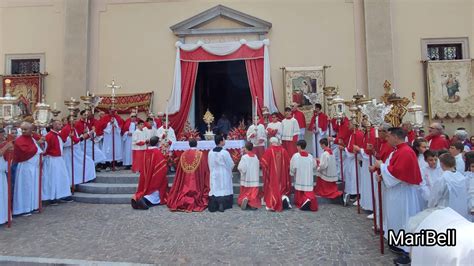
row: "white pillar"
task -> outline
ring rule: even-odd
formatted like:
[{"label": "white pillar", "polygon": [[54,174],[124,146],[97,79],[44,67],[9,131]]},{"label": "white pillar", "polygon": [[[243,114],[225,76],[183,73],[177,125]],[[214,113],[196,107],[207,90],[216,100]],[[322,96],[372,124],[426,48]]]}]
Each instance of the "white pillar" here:
[{"label": "white pillar", "polygon": [[368,84],[367,67],[367,61],[366,38],[365,24],[364,5],[364,0],[354,0],[353,4],[354,26],[355,50],[356,76],[356,87],[360,93],[369,96]]}]

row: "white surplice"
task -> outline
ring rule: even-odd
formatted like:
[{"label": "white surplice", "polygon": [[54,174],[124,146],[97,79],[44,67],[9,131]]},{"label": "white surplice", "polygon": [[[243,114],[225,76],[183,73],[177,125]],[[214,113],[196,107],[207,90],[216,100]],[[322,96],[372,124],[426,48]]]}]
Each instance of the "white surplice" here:
[{"label": "white surplice", "polygon": [[136,129],[132,135],[132,150],[145,150],[147,149],[147,145],[137,145],[137,143],[141,142],[145,142],[149,139],[148,136],[148,132],[143,129],[143,130]]},{"label": "white surplice", "polygon": [[16,215],[31,212],[39,208],[39,157],[42,150],[37,144],[35,140],[34,142],[37,147],[37,152],[33,157],[26,161],[18,163],[15,174],[15,183],[13,191],[13,215]]},{"label": "white surplice", "polygon": [[[74,167],[74,185],[84,183],[96,179],[96,174],[94,161],[90,157],[86,155],[85,162],[85,169],[83,165],[84,163],[84,155],[83,151],[80,146],[80,143],[73,145],[73,153],[74,157],[72,157],[71,150],[71,139],[69,136],[63,146],[63,151],[62,156],[65,162],[68,172],[69,176],[70,184],[72,184],[72,167]],[[71,163],[72,158],[74,159],[73,164]]]},{"label": "white surplice", "polygon": [[238,169],[240,173],[240,185],[246,187],[259,187],[259,175],[260,171],[259,166],[259,161],[256,155],[255,154],[252,158],[248,155],[246,154],[242,156],[238,166]]},{"label": "white surplice", "polygon": [[290,161],[290,175],[295,178],[294,186],[295,190],[302,191],[313,191],[314,187],[314,174],[316,167],[315,161],[313,156],[309,152],[306,157],[301,155],[299,152],[293,155]]},{"label": "white surplice", "polygon": [[209,196],[215,196],[217,197],[231,195],[233,194],[232,171],[234,163],[228,151],[223,149],[218,152],[214,150],[218,149],[216,148],[210,151],[208,157],[208,161],[210,173],[210,189]]},{"label": "white surplice", "polygon": [[319,159],[319,165],[317,169],[316,175],[320,177],[322,179],[328,182],[336,182],[339,178],[337,169],[336,156],[335,157],[333,152],[332,156],[329,152],[325,151],[321,154],[321,155]]},{"label": "white surplice", "polygon": [[[353,195],[357,194],[357,183],[356,168],[355,163],[356,157],[354,153],[350,152],[349,152],[347,148],[345,148],[343,162],[343,166],[345,186],[345,191],[343,191],[347,194]],[[359,187],[360,189],[361,170],[360,163],[357,168],[358,169],[359,183]],[[358,164],[361,159],[361,158],[360,154],[357,154],[357,162]]]},{"label": "white surplice", "polygon": [[[474,173],[469,171],[468,170],[465,174],[469,181],[469,191],[468,189],[469,199],[468,206],[469,208],[471,213],[474,213]],[[474,214],[471,220],[474,222]]]},{"label": "white surplice", "polygon": [[464,175],[465,173],[465,162],[463,158],[463,154],[461,153],[455,156],[456,164],[456,168],[455,166],[456,171]]},{"label": "white surplice", "polygon": [[[86,155],[93,159],[94,163],[96,164],[101,163],[106,161],[106,159],[105,155],[100,146],[101,146],[100,141],[103,138],[98,138],[94,137],[94,140],[90,138],[81,142],[81,147],[84,151],[84,142],[86,142]],[[95,141],[93,146],[92,141]],[[94,154],[93,152],[94,149]]]},{"label": "white surplice", "polygon": [[7,163],[4,159],[2,155],[0,158],[0,224],[6,223],[8,220],[8,185],[6,172],[7,170]]},{"label": "white surplice", "polygon": [[456,171],[455,172],[449,171],[444,171],[441,177],[437,181],[433,182],[431,192],[428,201],[428,208],[439,207],[449,207],[454,210],[467,219],[471,220],[471,217],[469,213],[468,206],[469,197],[468,194],[469,182],[470,180],[462,174]]},{"label": "white surplice", "polygon": [[423,154],[419,154],[417,158],[418,158],[418,164],[420,168],[420,171],[424,168],[428,166],[428,163],[425,161],[424,156]]},{"label": "white surplice", "polygon": [[[362,162],[362,166],[360,168],[360,176],[359,181],[360,185],[359,190],[360,188],[360,197],[359,202],[362,209],[366,210],[373,211],[372,193],[372,189],[371,176],[369,169],[370,163],[370,155],[366,153],[364,149],[361,149],[360,156]],[[375,190],[376,183],[374,183],[374,194]],[[375,157],[372,157],[373,163],[375,159],[376,161]]]},{"label": "white surplice", "polygon": [[286,119],[286,118],[282,120],[281,125],[282,129],[281,134],[281,140],[286,141],[292,141],[294,136],[298,136],[300,133],[300,129],[297,120],[294,118]]},{"label": "white surplice", "polygon": [[441,178],[443,171],[439,165],[438,166],[437,164],[435,168],[432,168],[428,166],[428,165],[421,169],[422,179],[422,181],[419,187],[419,191],[422,198],[422,205],[423,209],[426,209],[427,205],[431,192],[434,181],[435,182]]},{"label": "white surplice", "polygon": [[127,130],[123,135],[122,138],[123,144],[122,148],[123,152],[122,159],[123,157],[123,165],[126,166],[131,166],[133,162],[132,149],[132,137],[133,133],[136,129],[136,123],[134,122],[130,122],[129,128]]},{"label": "white surplice", "polygon": [[323,152],[324,152],[319,144],[319,141],[323,138],[327,138],[328,136],[328,130],[327,128],[324,132],[319,126],[319,116],[317,116],[315,120],[315,129],[311,132],[312,134],[312,138],[313,150],[312,152],[314,157],[320,157]]},{"label": "white surplice", "polygon": [[[112,124],[113,123],[109,122],[104,130],[103,147],[102,149],[105,155],[107,163],[115,159],[115,161],[122,161],[122,149],[121,130],[119,126],[117,121],[115,119],[114,123],[114,128],[112,128]],[[112,156],[115,154],[115,157]],[[115,144],[113,147],[113,143]],[[111,134],[114,133],[114,135]]]},{"label": "white surplice", "polygon": [[[172,142],[175,142],[177,139],[173,128],[169,127],[168,128],[168,140]],[[157,131],[156,133],[160,140],[161,141],[163,136],[165,135],[166,130],[164,126],[161,126]]]},{"label": "white surplice", "polygon": [[262,124],[258,124],[258,125],[253,124],[249,126],[249,127],[246,134],[247,140],[251,142],[254,146],[255,147],[261,146],[265,146],[266,144],[266,140],[267,140],[265,128]]},{"label": "white surplice", "polygon": [[418,189],[418,185],[409,184],[398,179],[391,174],[388,170],[388,166],[390,165],[390,161],[394,152],[392,152],[386,162],[380,166],[383,183],[382,193],[383,197],[383,214],[385,238],[388,238],[388,230],[392,229],[396,235],[400,230],[404,230],[410,217],[414,216],[422,210],[422,204]]},{"label": "white surplice", "polygon": [[[47,155],[43,158],[42,193],[42,200],[51,200],[60,199],[71,195],[71,191],[70,189],[71,183],[68,171],[63,156],[53,156]],[[63,154],[63,142],[60,136],[56,136],[59,142],[61,154]],[[45,148],[47,148],[47,142]]]},{"label": "white surplice", "polygon": [[267,128],[267,129],[271,129],[276,130],[276,134],[275,137],[279,139],[281,142],[282,132],[282,123],[278,121],[278,122],[273,123],[273,122],[268,123]]}]

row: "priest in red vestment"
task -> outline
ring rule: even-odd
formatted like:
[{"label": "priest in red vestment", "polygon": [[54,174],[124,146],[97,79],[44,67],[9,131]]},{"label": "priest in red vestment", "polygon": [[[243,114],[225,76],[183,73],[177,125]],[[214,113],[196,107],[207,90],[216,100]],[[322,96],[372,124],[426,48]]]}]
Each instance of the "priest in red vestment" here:
[{"label": "priest in red vestment", "polygon": [[426,138],[426,139],[429,143],[429,149],[432,151],[448,150],[449,148],[449,142],[445,137],[443,134],[443,128],[441,124],[435,122],[430,125],[429,130],[429,134]]},{"label": "priest in red vestment", "polygon": [[131,204],[134,209],[148,209],[149,207],[161,204],[163,205],[167,203],[168,183],[167,176],[167,162],[161,151],[157,146],[159,142],[159,138],[155,136],[149,139],[150,141],[148,149],[144,151],[143,158],[142,170],[140,173],[138,188],[131,200]]},{"label": "priest in red vestment", "polygon": [[168,196],[167,206],[171,211],[200,212],[206,209],[208,205],[210,188],[209,179],[209,169],[207,159],[207,155],[197,149],[197,142],[194,138],[189,141],[190,150],[183,152],[178,163],[175,179]]},{"label": "priest in red vestment", "polygon": [[299,110],[298,107],[298,103],[293,103],[292,108],[292,113],[293,117],[297,120],[300,130],[300,132],[298,136],[298,140],[304,139],[305,132],[306,126],[306,122],[304,113]]},{"label": "priest in red vestment", "polygon": [[265,152],[260,162],[263,174],[264,188],[264,201],[265,201],[267,210],[280,212],[284,209],[291,208],[289,197],[291,189],[291,181],[289,173],[290,158],[287,152],[283,147],[279,145],[279,141],[275,136],[270,139],[271,146]]}]

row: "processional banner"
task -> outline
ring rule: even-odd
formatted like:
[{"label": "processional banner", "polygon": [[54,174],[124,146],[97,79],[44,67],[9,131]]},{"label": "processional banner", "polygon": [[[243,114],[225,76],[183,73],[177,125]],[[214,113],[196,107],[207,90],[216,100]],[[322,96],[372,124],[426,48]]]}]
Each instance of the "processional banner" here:
[{"label": "processional banner", "polygon": [[[19,106],[23,117],[31,116],[36,109],[36,105],[40,100],[43,90],[42,86],[43,84],[43,78],[46,74],[41,74],[28,74],[6,75],[2,76],[2,95],[5,96],[7,90],[7,86],[9,86],[10,94],[19,98]],[[10,84],[6,83],[5,80],[10,80]]]},{"label": "processional banner", "polygon": [[285,107],[296,103],[299,105],[300,109],[305,115],[306,120],[308,121],[312,118],[314,104],[318,103],[322,104],[320,96],[325,85],[325,66],[318,66],[314,67],[283,67],[283,75],[285,90]]},{"label": "processional banner", "polygon": [[466,60],[427,61],[427,72],[428,94],[429,112],[430,118],[455,118],[458,116],[464,118],[469,115],[474,116],[474,90],[472,82],[472,66],[471,59]]},{"label": "processional banner", "polygon": [[[119,94],[115,95],[115,108],[118,114],[127,114],[132,112],[132,110],[138,110],[138,112],[144,112],[148,113],[150,111],[153,98],[153,92],[145,92],[147,93],[131,94]],[[97,108],[95,108],[108,113],[112,104],[112,99],[111,95],[96,95],[102,98],[102,99]]]}]

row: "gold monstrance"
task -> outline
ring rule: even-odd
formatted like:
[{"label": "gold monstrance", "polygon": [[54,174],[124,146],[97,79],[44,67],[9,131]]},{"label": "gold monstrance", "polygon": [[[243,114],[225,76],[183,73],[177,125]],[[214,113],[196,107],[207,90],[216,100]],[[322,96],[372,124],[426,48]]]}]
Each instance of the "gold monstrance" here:
[{"label": "gold monstrance", "polygon": [[211,130],[210,124],[214,122],[214,117],[212,113],[211,113],[208,108],[205,114],[204,113],[203,121],[207,124],[208,128],[208,129],[204,135],[206,140],[213,140],[215,135]]}]

